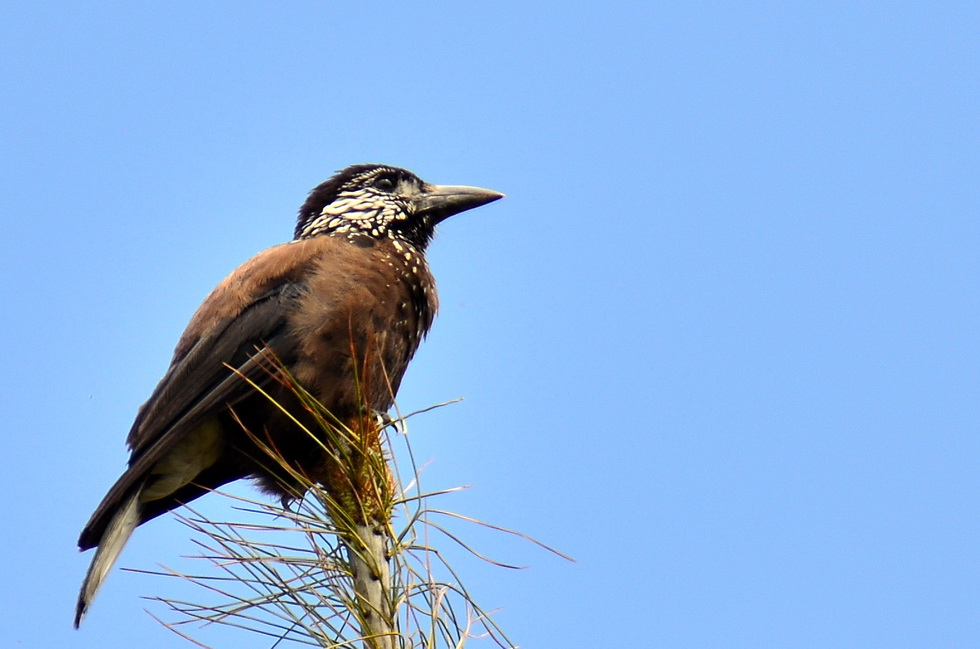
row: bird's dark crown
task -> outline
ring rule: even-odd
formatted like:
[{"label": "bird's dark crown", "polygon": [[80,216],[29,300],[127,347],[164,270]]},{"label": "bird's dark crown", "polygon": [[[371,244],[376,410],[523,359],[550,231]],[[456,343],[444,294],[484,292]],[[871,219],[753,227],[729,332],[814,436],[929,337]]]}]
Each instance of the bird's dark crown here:
[{"label": "bird's dark crown", "polygon": [[358,164],[347,167],[313,189],[300,209],[294,235],[297,240],[325,234],[344,233],[377,237],[388,236],[407,239],[424,247],[432,235],[432,225],[414,218],[413,200],[427,185],[417,175],[405,169],[381,164]]}]

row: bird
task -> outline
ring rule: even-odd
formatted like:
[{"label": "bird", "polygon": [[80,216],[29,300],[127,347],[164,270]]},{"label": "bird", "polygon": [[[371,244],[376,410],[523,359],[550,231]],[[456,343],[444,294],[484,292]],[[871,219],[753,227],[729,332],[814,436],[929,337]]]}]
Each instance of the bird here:
[{"label": "bird", "polygon": [[[338,421],[348,425],[361,415],[384,413],[391,409],[405,370],[431,326],[438,307],[435,281],[424,256],[439,223],[451,216],[502,198],[502,193],[477,187],[430,184],[406,169],[384,164],[356,164],[341,170],[314,188],[300,208],[292,240],[257,253],[219,283],[196,310],[176,345],[169,368],[136,416],[127,438],[130,455],[127,468],[107,492],[79,536],[79,549],[96,549],[78,596],[74,624],[78,628],[92,601],[136,527],[234,480],[252,479],[261,490],[287,501],[297,496],[296,474],[318,481],[325,462],[323,445],[297,426],[310,416],[266,360],[276,358],[276,366],[322,405]],[[291,468],[275,471],[256,449],[256,436],[275,448]]]}]

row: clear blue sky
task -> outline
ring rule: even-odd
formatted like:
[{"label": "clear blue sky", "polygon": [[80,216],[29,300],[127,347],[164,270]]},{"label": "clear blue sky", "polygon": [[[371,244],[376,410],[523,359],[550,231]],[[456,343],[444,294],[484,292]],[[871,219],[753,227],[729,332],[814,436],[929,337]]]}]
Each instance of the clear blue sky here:
[{"label": "clear blue sky", "polygon": [[[679,648],[980,647],[980,271],[980,10],[976,3],[404,3],[250,2],[92,3],[35,1],[0,8],[0,175],[2,305],[8,357],[2,374],[4,519],[0,647],[189,647],[142,612],[161,580],[116,571],[80,632],[69,629],[75,595],[90,556],[75,552],[77,533],[128,457],[122,444],[133,415],[163,372],[189,315],[214,284],[249,255],[291,236],[294,213],[310,188],[347,163],[377,161],[409,167],[431,182],[480,185],[504,191],[506,200],[445,222],[430,252],[444,304],[440,317],[404,382],[399,401],[405,411],[463,395],[465,402],[415,419],[411,432],[431,489],[473,484],[445,506],[540,537],[579,559],[572,565],[525,545],[476,534],[481,549],[532,569],[512,574],[471,562],[457,566],[515,640],[527,647],[649,646]],[[139,529],[121,564],[146,569],[195,551],[181,525],[165,517]],[[216,646],[268,646],[226,631]]]}]

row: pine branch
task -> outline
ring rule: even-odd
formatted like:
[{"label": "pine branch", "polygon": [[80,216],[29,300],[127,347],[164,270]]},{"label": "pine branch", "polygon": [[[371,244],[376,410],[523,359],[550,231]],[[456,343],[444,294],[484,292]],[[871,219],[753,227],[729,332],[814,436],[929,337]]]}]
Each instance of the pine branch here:
[{"label": "pine branch", "polygon": [[[164,624],[186,639],[206,647],[180,628],[191,623],[217,624],[244,629],[269,638],[276,649],[287,643],[316,647],[373,649],[458,648],[480,636],[503,648],[514,646],[488,614],[476,602],[438,548],[428,545],[428,529],[440,532],[460,546],[495,565],[513,567],[482,557],[434,517],[471,523],[533,540],[520,534],[447,511],[428,508],[429,499],[458,489],[425,494],[419,485],[420,472],[408,443],[406,416],[390,422],[385,416],[364,415],[345,427],[295,383],[290,387],[314,418],[317,431],[305,431],[320,442],[327,455],[327,471],[318,483],[309,482],[255,435],[251,440],[306,493],[290,506],[227,494],[250,522],[215,522],[186,507],[189,515],[178,514],[178,519],[193,530],[202,553],[193,558],[206,560],[213,568],[199,575],[167,570],[152,572],[194,583],[219,601],[208,604],[155,596],[181,619]],[[410,466],[403,488],[392,447],[392,438],[401,441]],[[405,522],[396,530],[395,519]],[[392,434],[396,426],[403,434]]]}]

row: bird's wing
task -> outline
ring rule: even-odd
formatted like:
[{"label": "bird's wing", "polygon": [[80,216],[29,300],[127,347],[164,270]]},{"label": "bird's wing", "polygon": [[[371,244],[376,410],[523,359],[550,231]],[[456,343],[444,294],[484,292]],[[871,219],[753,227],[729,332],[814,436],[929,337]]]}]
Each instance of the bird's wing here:
[{"label": "bird's wing", "polygon": [[127,440],[132,452],[129,468],[111,488],[93,515],[79,542],[84,547],[88,532],[99,528],[99,524],[133,488],[142,483],[150,469],[176,445],[208,418],[254,393],[254,389],[241,375],[261,385],[270,380],[269,373],[260,367],[260,355],[267,350],[278,354],[284,347],[286,316],[292,304],[304,291],[303,278],[317,254],[312,240],[283,244],[260,253],[237,269],[212,291],[192,318],[177,347],[170,367],[147,402],[141,407]]},{"label": "bird's wing", "polygon": [[227,403],[237,401],[251,393],[251,388],[227,368],[237,368],[250,378],[257,375],[255,363],[248,360],[265,347],[275,350],[284,332],[285,318],[293,301],[303,292],[303,282],[312,259],[309,242],[295,242],[277,246],[260,253],[238,268],[212,291],[193,316],[178,344],[169,369],[145,404],[141,407],[127,440],[133,452],[132,464],[158,444],[161,438],[174,438],[178,424],[213,414]]}]

